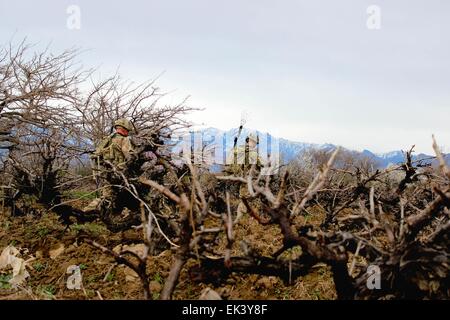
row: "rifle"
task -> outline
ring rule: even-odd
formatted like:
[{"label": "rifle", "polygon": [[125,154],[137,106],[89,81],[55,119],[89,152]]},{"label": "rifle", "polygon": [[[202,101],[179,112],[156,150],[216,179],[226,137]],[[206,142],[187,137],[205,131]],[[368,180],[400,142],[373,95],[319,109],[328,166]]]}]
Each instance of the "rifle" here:
[{"label": "rifle", "polygon": [[100,156],[95,154],[94,154],[90,156],[91,163],[92,173],[96,186],[96,196],[98,199],[99,195],[100,182],[99,175],[100,170],[101,172],[100,165]]},{"label": "rifle", "polygon": [[245,126],[246,120],[246,119],[245,115],[241,115],[241,119],[239,129],[237,135],[234,139],[233,150],[233,164],[236,165],[237,163],[237,143],[240,136],[242,132],[244,124]]}]

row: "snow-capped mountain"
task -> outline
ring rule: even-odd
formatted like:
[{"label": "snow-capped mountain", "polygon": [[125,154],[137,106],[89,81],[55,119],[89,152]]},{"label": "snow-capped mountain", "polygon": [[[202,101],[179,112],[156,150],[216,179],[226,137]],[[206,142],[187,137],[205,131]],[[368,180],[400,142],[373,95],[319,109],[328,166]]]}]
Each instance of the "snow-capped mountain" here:
[{"label": "snow-capped mountain", "polygon": [[379,154],[374,154],[374,157],[381,163],[383,167],[386,167],[392,164],[396,164],[402,162],[404,159],[404,153],[401,151],[393,151],[391,152]]},{"label": "snow-capped mountain", "polygon": [[[300,155],[305,151],[311,148],[325,150],[334,150],[337,146],[333,144],[318,144],[293,141],[277,137],[273,137],[270,133],[243,128],[238,140],[238,145],[244,144],[245,139],[249,133],[257,134],[263,145],[272,145],[272,151],[275,147],[279,152],[282,163],[286,163],[294,159]],[[224,150],[230,150],[233,146],[235,137],[238,135],[238,128],[234,128],[226,131],[211,127],[194,132],[201,135],[203,142],[208,144],[215,143],[219,143],[223,145]],[[403,163],[405,155],[403,151],[398,150],[386,153],[379,154],[371,152],[370,150],[356,151],[341,147],[342,150],[345,150],[357,156],[367,157],[375,161],[381,169],[392,165]],[[413,160],[430,158],[430,155],[422,154],[413,154]],[[450,163],[450,155],[446,155],[447,162]]]}]

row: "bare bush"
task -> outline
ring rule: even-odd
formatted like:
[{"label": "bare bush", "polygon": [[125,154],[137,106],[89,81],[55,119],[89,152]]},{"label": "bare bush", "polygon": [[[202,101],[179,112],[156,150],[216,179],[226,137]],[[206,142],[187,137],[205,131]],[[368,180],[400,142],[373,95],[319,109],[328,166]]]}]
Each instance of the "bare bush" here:
[{"label": "bare bush", "polygon": [[60,201],[57,186],[63,173],[67,168],[75,153],[80,153],[80,138],[72,126],[73,120],[70,116],[70,109],[75,102],[78,91],[78,86],[86,77],[89,71],[83,71],[75,62],[77,50],[68,50],[55,56],[46,50],[40,53],[33,51],[33,46],[29,45],[24,41],[17,46],[10,46],[1,50],[0,57],[0,148],[9,150],[3,154],[4,166],[4,181],[7,181],[8,187],[18,191],[14,196],[15,201],[21,194],[28,194],[37,197],[38,201],[49,204]]}]

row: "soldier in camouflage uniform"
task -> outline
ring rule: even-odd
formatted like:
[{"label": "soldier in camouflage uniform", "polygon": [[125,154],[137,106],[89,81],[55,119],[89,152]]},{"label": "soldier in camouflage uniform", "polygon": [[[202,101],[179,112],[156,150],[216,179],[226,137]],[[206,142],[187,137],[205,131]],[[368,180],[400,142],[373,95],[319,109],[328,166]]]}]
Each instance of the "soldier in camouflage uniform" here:
[{"label": "soldier in camouflage uniform", "polygon": [[95,162],[96,166],[95,170],[105,185],[101,188],[101,198],[94,199],[83,211],[98,210],[103,203],[108,202],[114,206],[116,201],[116,197],[120,191],[119,187],[113,186],[123,184],[123,180],[118,175],[116,171],[126,174],[127,163],[135,158],[135,153],[134,146],[128,134],[133,131],[133,125],[128,119],[122,118],[115,121],[114,126],[115,132],[103,139],[92,156],[92,158]]},{"label": "soldier in camouflage uniform", "polygon": [[[248,174],[252,166],[255,165],[255,169],[254,175],[257,176],[264,165],[260,156],[259,156],[257,147],[259,142],[257,135],[251,133],[247,136],[245,145],[233,148],[227,163],[230,163],[226,171],[236,176],[246,177]],[[237,208],[237,216],[235,221],[237,222],[247,210],[245,205],[241,199]],[[239,190],[239,197],[248,199],[250,195],[248,191],[248,186],[245,184],[241,184]],[[249,200],[249,204],[258,211],[261,205],[259,199]]]}]

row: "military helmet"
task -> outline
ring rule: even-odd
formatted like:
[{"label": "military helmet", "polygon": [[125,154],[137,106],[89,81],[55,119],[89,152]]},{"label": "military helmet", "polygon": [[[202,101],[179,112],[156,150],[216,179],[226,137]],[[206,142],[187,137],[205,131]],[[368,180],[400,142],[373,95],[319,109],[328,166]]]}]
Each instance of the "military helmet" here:
[{"label": "military helmet", "polygon": [[250,140],[254,141],[256,143],[260,142],[257,140],[259,140],[257,135],[254,133],[252,132],[248,134],[247,139]]},{"label": "military helmet", "polygon": [[129,120],[125,118],[119,118],[121,119],[117,119],[114,123],[114,127],[119,126],[120,126],[124,128],[129,131],[133,131],[133,126],[130,120]]}]

